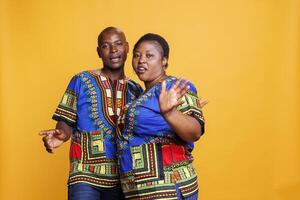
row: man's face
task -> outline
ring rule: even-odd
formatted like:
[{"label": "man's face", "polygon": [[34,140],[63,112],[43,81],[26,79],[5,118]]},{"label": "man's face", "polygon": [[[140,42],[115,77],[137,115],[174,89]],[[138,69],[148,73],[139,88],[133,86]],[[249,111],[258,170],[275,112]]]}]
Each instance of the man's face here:
[{"label": "man's face", "polygon": [[128,44],[124,35],[124,33],[116,30],[112,30],[102,33],[102,35],[101,35],[97,49],[99,57],[102,59],[104,66],[105,66],[111,69],[118,69],[122,67],[123,67],[127,57],[128,49]]}]

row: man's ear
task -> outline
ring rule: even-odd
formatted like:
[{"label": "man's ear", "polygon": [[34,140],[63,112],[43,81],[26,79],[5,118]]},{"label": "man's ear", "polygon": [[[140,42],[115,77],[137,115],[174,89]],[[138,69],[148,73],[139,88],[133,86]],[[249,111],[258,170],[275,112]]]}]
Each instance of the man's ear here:
[{"label": "man's ear", "polygon": [[127,41],[125,44],[126,53],[129,53],[129,43]]},{"label": "man's ear", "polygon": [[96,50],[98,54],[99,58],[101,58],[101,53],[99,45]]}]

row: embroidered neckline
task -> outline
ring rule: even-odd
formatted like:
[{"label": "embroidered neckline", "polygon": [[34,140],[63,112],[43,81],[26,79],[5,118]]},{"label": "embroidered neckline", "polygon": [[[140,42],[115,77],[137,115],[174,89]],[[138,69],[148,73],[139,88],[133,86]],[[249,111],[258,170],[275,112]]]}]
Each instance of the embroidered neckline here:
[{"label": "embroidered neckline", "polygon": [[[95,80],[96,84],[92,84],[90,79],[83,74],[82,75],[82,79],[86,85],[89,90],[88,93],[90,97],[91,106],[89,108],[91,112],[90,117],[94,119],[99,128],[103,129],[107,134],[112,134],[112,131],[107,128],[98,116],[99,112],[103,112],[103,116],[112,127],[115,127],[118,115],[119,117],[122,113],[125,105],[126,99],[127,81],[124,81],[124,79],[116,80],[116,85],[112,86],[109,80],[105,77],[94,73],[90,71],[87,71],[89,75],[91,75]],[[102,110],[99,110],[99,103],[97,100],[100,98],[102,101]],[[96,90],[97,85],[101,94],[100,97],[95,90]]]},{"label": "embroidered neckline", "polygon": [[[114,80],[112,80],[107,76],[104,74],[103,74],[102,70],[104,68],[100,68],[102,69],[91,70],[86,71],[91,74],[91,75],[95,77],[100,76],[106,78],[108,80],[115,81],[119,81],[124,80],[122,81],[129,80],[130,80],[129,77],[128,78],[125,74],[124,77]],[[98,73],[94,72],[97,70],[101,71]]]}]

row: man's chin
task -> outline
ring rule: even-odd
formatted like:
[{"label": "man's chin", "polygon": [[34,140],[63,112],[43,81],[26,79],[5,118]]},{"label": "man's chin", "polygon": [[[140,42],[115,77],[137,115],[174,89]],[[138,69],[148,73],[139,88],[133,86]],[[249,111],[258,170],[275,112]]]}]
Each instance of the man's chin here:
[{"label": "man's chin", "polygon": [[107,69],[108,68],[111,70],[119,70],[123,69],[124,65],[125,64],[121,64],[117,63],[119,64],[113,64],[107,65]]}]

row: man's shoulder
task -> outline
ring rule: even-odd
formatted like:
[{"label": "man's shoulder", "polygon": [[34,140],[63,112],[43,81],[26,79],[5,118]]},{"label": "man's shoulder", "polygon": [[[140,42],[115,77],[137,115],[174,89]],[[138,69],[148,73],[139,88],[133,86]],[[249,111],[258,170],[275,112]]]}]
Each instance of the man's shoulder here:
[{"label": "man's shoulder", "polygon": [[87,70],[83,71],[82,71],[72,75],[70,79],[69,85],[81,85],[82,83],[83,82],[84,82],[89,79],[89,71]]},{"label": "man's shoulder", "polygon": [[83,70],[85,71],[81,71],[73,75],[72,79],[81,79],[85,77],[86,78],[87,78],[93,75],[93,71],[91,70]]},{"label": "man's shoulder", "polygon": [[80,77],[85,75],[91,73],[91,70],[83,70],[85,71],[81,71],[75,74],[74,76]]},{"label": "man's shoulder", "polygon": [[140,84],[137,82],[129,78],[126,79],[126,80],[128,84],[129,85],[133,87],[135,87],[142,88]]}]

